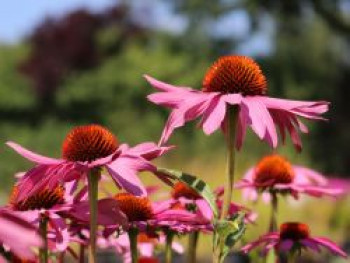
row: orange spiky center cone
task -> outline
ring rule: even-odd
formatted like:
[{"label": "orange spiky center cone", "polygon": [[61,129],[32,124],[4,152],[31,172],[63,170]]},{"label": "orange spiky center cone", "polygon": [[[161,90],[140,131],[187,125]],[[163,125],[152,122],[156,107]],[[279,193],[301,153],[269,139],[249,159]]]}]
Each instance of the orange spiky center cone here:
[{"label": "orange spiky center cone", "polygon": [[135,221],[146,221],[153,218],[153,212],[151,202],[147,197],[138,197],[128,193],[120,193],[114,196],[117,201],[119,207],[123,213],[127,216],[128,220],[132,222]]},{"label": "orange spiky center cone", "polygon": [[252,59],[250,57],[234,55],[220,57],[210,68],[209,68],[203,80],[202,91],[207,92],[235,93],[239,93],[245,96],[266,95],[267,91],[267,81],[258,64]]},{"label": "orange spiky center cone", "polygon": [[259,185],[264,186],[271,186],[275,184],[288,184],[293,182],[295,176],[294,171],[291,164],[287,160],[281,156],[276,154],[270,155],[264,157],[257,165],[255,169],[255,173],[254,182]]},{"label": "orange spiky center cone", "polygon": [[62,149],[62,155],[65,160],[73,161],[90,162],[100,158],[106,157],[112,154],[117,150],[118,146],[118,142],[116,137],[107,129],[99,125],[92,124],[94,125],[79,126],[74,128],[69,132],[64,141]]},{"label": "orange spiky center cone", "polygon": [[189,199],[196,200],[201,198],[201,196],[194,190],[188,186],[184,183],[180,182],[176,182],[178,183],[174,184],[171,194],[174,199],[177,199],[183,197]]},{"label": "orange spiky center cone", "polygon": [[295,241],[296,241],[307,238],[310,236],[310,231],[308,225],[303,223],[293,222],[286,222],[288,223],[283,223],[280,227],[280,239],[291,239]]},{"label": "orange spiky center cone", "polygon": [[15,185],[11,192],[9,204],[15,210],[20,211],[24,211],[40,209],[49,209],[56,205],[64,203],[64,195],[65,191],[62,186],[58,186],[52,190],[46,189],[42,190],[35,194],[26,198],[26,199],[19,201],[17,200],[18,194],[18,187]]}]

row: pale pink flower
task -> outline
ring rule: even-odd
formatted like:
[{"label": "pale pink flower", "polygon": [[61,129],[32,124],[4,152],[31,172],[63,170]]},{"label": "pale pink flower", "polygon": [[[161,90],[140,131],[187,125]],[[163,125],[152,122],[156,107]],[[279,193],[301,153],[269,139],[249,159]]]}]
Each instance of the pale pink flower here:
[{"label": "pale pink flower", "polygon": [[263,246],[262,254],[266,255],[269,250],[273,249],[277,252],[299,253],[304,249],[310,249],[314,251],[319,253],[321,250],[321,248],[325,248],[333,254],[344,258],[348,258],[345,252],[333,242],[327,238],[323,237],[315,237],[311,236],[309,228],[306,224],[294,222],[289,222],[281,225],[279,232],[271,232],[262,236],[257,240],[250,243],[244,246],[241,250],[246,253],[259,246]]},{"label": "pale pink flower", "polygon": [[[118,187],[122,188],[131,193],[137,195],[146,195],[146,190],[137,175],[138,172],[143,171],[156,172],[156,167],[149,161],[166,153],[172,147],[158,147],[154,143],[148,142],[140,144],[134,147],[130,147],[125,144],[119,145],[117,140],[112,133],[103,127],[98,125],[89,125],[75,127],[67,136],[63,144],[62,159],[56,159],[40,155],[28,150],[13,142],[9,142],[6,144],[25,158],[35,163],[37,165],[21,177],[18,183],[18,199],[22,200],[44,189],[52,190],[59,185],[69,181],[83,179],[91,169],[101,168],[105,167]],[[164,177],[160,179],[166,180]]]},{"label": "pale pink flower", "polygon": [[246,133],[247,127],[251,127],[261,140],[265,140],[271,146],[275,148],[278,143],[276,125],[279,129],[283,142],[288,131],[296,148],[300,151],[302,144],[298,132],[307,133],[308,129],[298,117],[314,120],[322,120],[321,114],[325,113],[328,109],[328,102],[322,101],[299,101],[274,98],[266,96],[267,90],[266,80],[259,67],[251,58],[240,56],[225,56],[218,59],[208,71],[204,78],[202,90],[195,90],[187,87],[175,86],[159,81],[149,76],[145,76],[148,82],[160,92],[149,95],[148,99],[155,104],[165,106],[172,110],[161,136],[160,144],[166,143],[174,130],[197,118],[201,117],[200,125],[205,134],[209,135],[221,127],[225,129],[225,121],[228,107],[235,107],[238,112],[238,118],[236,142],[236,149],[241,148]]},{"label": "pale pink flower", "polygon": [[243,191],[243,198],[255,201],[261,192],[264,202],[270,202],[271,198],[271,194],[290,194],[296,199],[298,199],[300,193],[315,197],[320,197],[324,196],[337,197],[342,193],[342,189],[336,188],[331,188],[327,186],[327,180],[324,176],[317,172],[308,168],[294,165],[281,156],[276,154],[263,157],[255,167],[249,169],[242,179],[234,186]]}]

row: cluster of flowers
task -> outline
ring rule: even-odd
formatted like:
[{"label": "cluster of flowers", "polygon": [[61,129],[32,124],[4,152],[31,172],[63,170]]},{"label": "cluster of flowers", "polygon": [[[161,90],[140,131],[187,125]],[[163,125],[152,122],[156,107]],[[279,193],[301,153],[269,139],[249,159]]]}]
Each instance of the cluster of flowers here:
[{"label": "cluster of flowers", "polygon": [[[232,223],[238,229],[236,220],[239,213],[243,215],[243,225],[253,223],[258,215],[247,208],[232,201],[234,152],[242,147],[246,131],[249,126],[259,137],[274,148],[278,145],[277,126],[284,141],[287,131],[298,151],[302,146],[298,131],[306,133],[307,129],[298,117],[314,120],[323,119],[320,115],[328,110],[328,102],[306,102],[285,100],[268,97],[266,80],[259,67],[251,58],[240,56],[226,56],[219,59],[208,71],[204,78],[202,90],[173,86],[146,76],[147,81],[160,92],[147,96],[151,102],[172,109],[159,143],[146,142],[132,147],[126,144],[120,144],[115,135],[100,125],[87,125],[73,128],[63,142],[61,159],[46,157],[33,152],[13,142],[6,143],[20,155],[34,163],[34,167],[28,171],[16,175],[17,181],[14,186],[8,204],[0,209],[0,221],[3,226],[0,230],[1,254],[0,262],[56,262],[63,262],[67,253],[83,263],[88,248],[89,262],[96,262],[96,248],[112,248],[127,262],[159,262],[155,255],[156,249],[165,245],[165,262],[171,262],[172,250],[182,253],[183,247],[172,240],[174,236],[189,234],[190,242],[188,262],[196,262],[195,247],[200,232],[217,235],[222,238],[218,229],[221,222]],[[254,242],[246,244],[241,250],[246,253],[264,243],[264,255],[273,248],[294,255],[306,247],[318,252],[322,246],[339,256],[346,257],[345,253],[333,242],[325,238],[312,236],[307,225],[295,222],[281,224],[279,232],[275,222],[279,195],[290,195],[296,199],[302,194],[318,197],[327,196],[334,197],[342,193],[339,189],[329,187],[327,179],[318,173],[305,167],[293,166],[284,157],[274,154],[265,157],[236,184],[234,188],[241,189],[245,198],[256,200],[261,193],[264,200],[272,205],[270,232]],[[200,125],[207,135],[221,128],[226,138],[228,149],[228,181],[225,188],[219,188],[211,193],[213,203],[208,198],[208,193],[200,190],[208,186],[202,181],[202,187],[197,187],[180,177],[176,180],[150,162],[174,148],[166,144],[174,130],[201,116]],[[159,180],[172,187],[171,193],[156,201],[151,198],[159,187],[144,187],[138,174],[145,171],[154,174]],[[214,244],[214,258],[214,262],[222,262],[222,247]],[[120,191],[113,193],[104,187],[112,180]],[[103,198],[98,199],[98,193],[103,193]]]}]

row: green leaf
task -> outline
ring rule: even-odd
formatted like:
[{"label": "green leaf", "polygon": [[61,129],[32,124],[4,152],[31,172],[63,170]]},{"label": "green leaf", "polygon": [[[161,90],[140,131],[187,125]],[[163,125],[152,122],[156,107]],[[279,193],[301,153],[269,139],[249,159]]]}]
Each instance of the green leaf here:
[{"label": "green leaf", "polygon": [[167,177],[171,179],[180,181],[184,183],[194,190],[206,200],[211,208],[216,219],[218,216],[218,209],[216,203],[216,199],[214,194],[211,190],[207,183],[193,175],[188,174],[180,171],[163,168],[158,168],[157,171],[158,173],[166,175]]},{"label": "green leaf", "polygon": [[241,212],[235,214],[231,219],[225,220],[219,220],[215,223],[214,228],[214,242],[215,250],[221,251],[219,253],[220,262],[223,262],[225,258],[237,241],[242,237],[246,230],[246,226],[244,222],[244,218],[245,214]]}]

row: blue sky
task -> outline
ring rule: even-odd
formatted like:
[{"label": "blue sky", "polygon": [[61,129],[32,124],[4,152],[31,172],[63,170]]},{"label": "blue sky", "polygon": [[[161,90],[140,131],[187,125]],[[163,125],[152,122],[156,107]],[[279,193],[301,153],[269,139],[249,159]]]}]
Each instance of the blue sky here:
[{"label": "blue sky", "polygon": [[[38,25],[46,16],[61,16],[68,12],[76,9],[82,7],[98,12],[103,10],[114,4],[118,0],[12,0],[1,3],[0,30],[0,43],[15,43],[30,33],[36,25]],[[151,13],[151,18],[148,19],[153,26],[175,32],[179,32],[185,28],[187,22],[178,15],[173,15],[164,1],[156,0],[129,0],[133,5],[133,10],[139,14]],[[228,36],[233,35],[236,37],[244,37],[249,29],[249,19],[243,10],[228,15],[220,20],[212,29],[214,33]],[[252,36],[238,48],[238,52],[249,55],[263,55],[269,52],[271,48],[270,34],[272,34],[268,24],[264,26],[267,30]]]}]

